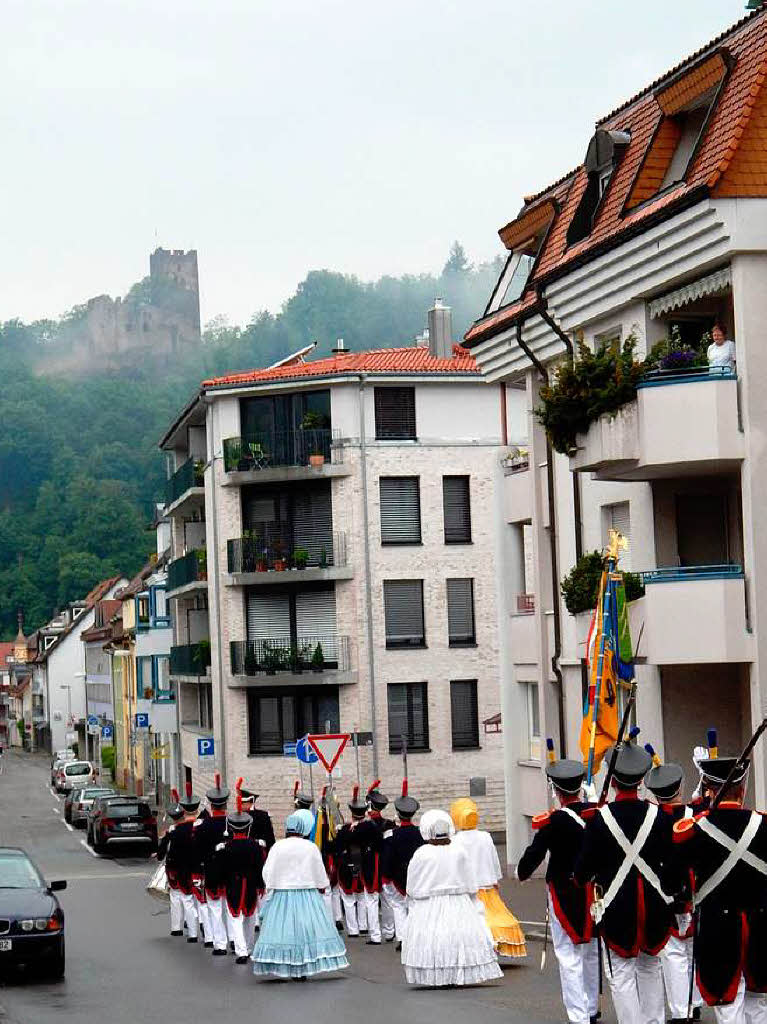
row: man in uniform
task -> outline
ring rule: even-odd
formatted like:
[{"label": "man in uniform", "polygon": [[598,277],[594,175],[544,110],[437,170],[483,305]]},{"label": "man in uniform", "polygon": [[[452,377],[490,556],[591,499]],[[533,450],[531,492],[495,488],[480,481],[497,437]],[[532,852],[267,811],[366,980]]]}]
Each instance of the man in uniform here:
[{"label": "man in uniform", "polygon": [[183,895],[179,887],[176,873],[175,850],[173,840],[176,825],[184,816],[184,811],[179,802],[179,795],[177,789],[171,789],[172,802],[166,810],[168,818],[173,822],[164,833],[159,842],[156,856],[159,863],[165,860],[166,875],[169,889],[170,907],[170,936],[183,936],[184,907]]},{"label": "man in uniform", "polygon": [[229,788],[221,785],[221,775],[216,773],[214,787],[205,792],[210,808],[210,816],[199,822],[195,830],[202,867],[203,885],[200,908],[205,934],[205,948],[213,947],[213,956],[227,955],[227,938],[223,899],[223,879],[218,877],[214,856],[217,846],[228,833],[226,808],[229,796]]},{"label": "man in uniform", "polygon": [[734,757],[710,757],[698,763],[703,779],[703,796],[714,800],[733,770],[734,774],[718,805],[691,818],[678,821],[673,830],[679,856],[693,874],[694,900],[697,921],[695,943],[698,986],[706,1003],[713,1007],[719,1024],[764,1024],[767,1018],[767,956],[767,821],[764,816],[743,807],[749,764]]},{"label": "man in uniform", "polygon": [[181,893],[184,910],[184,922],[187,932],[187,942],[194,943],[198,942],[199,922],[199,900],[197,894],[201,877],[201,867],[198,848],[195,837],[195,826],[201,798],[192,792],[192,782],[186,782],[184,797],[180,799],[179,803],[184,813],[183,818],[174,826],[173,847],[173,874]]},{"label": "man in uniform", "polygon": [[415,852],[425,842],[418,827],[413,824],[412,819],[420,806],[417,800],[408,795],[408,779],[403,779],[401,796],[396,799],[394,804],[399,822],[394,828],[384,832],[381,856],[382,901],[391,907],[393,916],[397,951],[401,949],[408,909],[406,894],[407,870],[411,859]]},{"label": "man in uniform", "polygon": [[[255,807],[255,802],[258,798],[258,794],[245,788],[238,788],[242,798],[242,811],[251,815],[253,825],[248,836],[252,839],[263,840],[264,850],[264,858],[275,842],[275,836],[270,816],[267,811]],[[242,779],[237,781],[241,783]]]},{"label": "man in uniform", "polygon": [[585,771],[581,762],[565,759],[548,762],[546,771],[559,805],[556,810],[533,817],[534,839],[520,859],[516,873],[521,883],[529,879],[548,854],[546,877],[548,893],[548,917],[554,951],[558,962],[563,1000],[570,1024],[588,1024],[597,1020],[599,1009],[599,978],[598,945],[595,938],[588,889],[573,885],[573,871],[583,840],[586,823],[582,815],[589,805],[580,800]]},{"label": "man in uniform", "polygon": [[232,937],[237,964],[246,964],[254,943],[258,907],[265,890],[262,872],[265,855],[265,840],[252,838],[253,822],[251,813],[244,810],[242,796],[237,790],[237,810],[227,816],[227,837],[217,845],[214,857],[215,870],[223,889],[227,931]]},{"label": "man in uniform", "polygon": [[355,785],[351,801],[348,806],[353,818],[338,831],[333,847],[334,859],[337,867],[347,935],[355,937],[370,930],[371,940],[374,944],[381,944],[379,920],[367,922],[365,874],[370,871],[372,856],[379,854],[382,838],[378,825],[366,818],[368,807],[367,802],[359,798],[359,786]]},{"label": "man in uniform", "polygon": [[307,794],[300,790],[300,780],[295,780],[293,795],[294,802],[294,806],[296,810],[304,809],[313,810],[313,800],[311,795]]},{"label": "man in uniform", "polygon": [[618,1020],[622,1024],[665,1024],[665,1003],[661,965],[658,955],[668,940],[674,921],[674,894],[682,886],[675,868],[670,819],[655,804],[639,799],[638,789],[652,764],[650,754],[629,741],[617,755],[612,782],[615,793],[613,801],[586,813],[588,818],[583,844],[575,866],[575,881],[582,885],[595,882],[593,914],[600,927],[605,944],[605,967]]},{"label": "man in uniform", "polygon": [[[394,941],[395,929],[393,909],[386,899],[382,897],[382,880],[380,854],[384,835],[395,827],[395,821],[383,817],[383,812],[389,803],[388,797],[378,789],[381,780],[377,779],[370,786],[366,795],[368,806],[368,819],[377,827],[379,834],[379,842],[376,849],[370,849],[363,861],[363,879],[365,887],[365,900],[370,944],[380,943],[382,937],[388,942]],[[379,925],[379,904],[381,911]]]}]

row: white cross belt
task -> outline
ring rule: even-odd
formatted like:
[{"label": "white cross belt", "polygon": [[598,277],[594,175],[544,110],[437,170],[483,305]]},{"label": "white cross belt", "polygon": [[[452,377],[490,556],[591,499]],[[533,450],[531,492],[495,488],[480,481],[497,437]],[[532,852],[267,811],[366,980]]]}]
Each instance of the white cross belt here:
[{"label": "white cross belt", "polygon": [[635,866],[639,872],[658,894],[666,905],[670,905],[673,901],[663,890],[659,877],[641,855],[643,849],[648,839],[659,809],[656,804],[648,804],[645,817],[633,843],[630,843],[607,805],[600,808],[600,813],[609,831],[624,854],[624,858],[603,899],[604,912],[610,906],[631,870]]},{"label": "white cross belt", "polygon": [[727,856],[720,866],[694,895],[694,901],[697,906],[718,887],[729,873],[741,860],[767,877],[767,864],[748,849],[758,830],[761,822],[761,816],[753,811],[749,821],[740,838],[737,842],[705,818],[701,818],[697,823],[702,832],[729,851]]}]

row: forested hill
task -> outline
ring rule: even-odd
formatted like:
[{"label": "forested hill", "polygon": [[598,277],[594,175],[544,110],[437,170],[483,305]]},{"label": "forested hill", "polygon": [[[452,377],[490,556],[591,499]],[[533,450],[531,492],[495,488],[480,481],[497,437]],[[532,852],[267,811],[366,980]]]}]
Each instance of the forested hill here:
[{"label": "forested hill", "polygon": [[203,376],[269,364],[315,339],[319,342],[317,355],[326,354],[339,336],[354,350],[409,344],[426,325],[426,312],[437,295],[453,307],[456,340],[484,308],[499,272],[498,261],[472,268],[457,244],[440,275],[385,277],[371,283],[324,270],[310,272],[277,315],[260,311],[245,328],[234,327],[218,317],[205,328],[202,348],[160,373],[154,366],[138,366],[118,374],[69,378],[42,376],[36,372],[50,345],[61,344],[60,327],[67,319],[26,324],[14,319],[0,324],[0,640],[15,636],[17,609],[22,608],[27,634],[47,621],[58,607],[85,594],[98,580],[119,573],[134,574],[154,547],[154,535],[147,530],[155,501],[161,500],[165,475],[163,459],[155,445],[173,415],[190,398]]}]

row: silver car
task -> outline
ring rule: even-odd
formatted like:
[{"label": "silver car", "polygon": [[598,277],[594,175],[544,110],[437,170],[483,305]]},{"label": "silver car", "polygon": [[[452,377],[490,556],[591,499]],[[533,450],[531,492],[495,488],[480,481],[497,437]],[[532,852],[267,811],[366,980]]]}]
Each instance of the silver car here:
[{"label": "silver car", "polygon": [[108,795],[117,794],[116,790],[110,787],[89,786],[79,791],[79,795],[72,801],[71,816],[71,824],[76,828],[85,828],[88,814],[88,810],[91,806],[95,797]]},{"label": "silver car", "polygon": [[94,767],[91,762],[78,760],[65,763],[59,769],[56,776],[55,787],[58,792],[67,792],[74,788],[83,788],[96,783]]}]

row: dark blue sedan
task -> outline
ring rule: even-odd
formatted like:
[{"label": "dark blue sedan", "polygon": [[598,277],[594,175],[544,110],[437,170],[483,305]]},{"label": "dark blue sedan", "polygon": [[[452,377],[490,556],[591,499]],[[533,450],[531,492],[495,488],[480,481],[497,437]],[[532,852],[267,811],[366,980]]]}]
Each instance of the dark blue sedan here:
[{"label": "dark blue sedan", "polygon": [[13,847],[0,847],[0,975],[22,965],[32,968],[40,968],[53,977],[63,977],[65,969],[65,928],[64,915],[55,893],[66,888],[66,881],[55,881],[47,884],[37,868],[24,851]]}]

